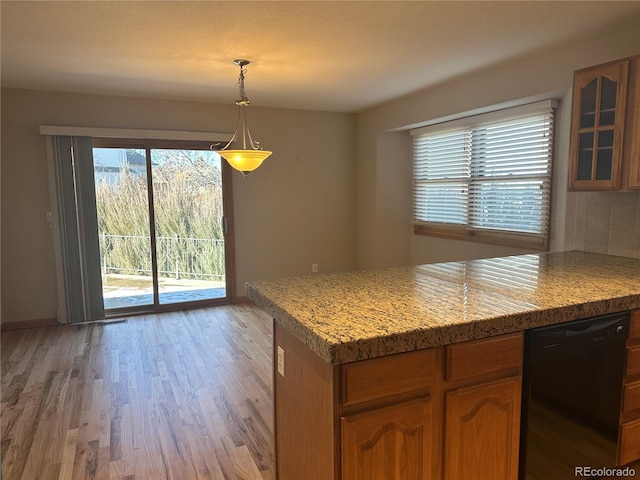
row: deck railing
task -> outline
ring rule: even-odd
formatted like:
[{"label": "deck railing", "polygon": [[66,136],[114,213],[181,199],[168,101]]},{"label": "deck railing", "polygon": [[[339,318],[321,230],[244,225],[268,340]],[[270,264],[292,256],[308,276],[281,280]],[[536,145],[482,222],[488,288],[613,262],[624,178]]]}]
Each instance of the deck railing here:
[{"label": "deck railing", "polygon": [[[158,272],[159,277],[181,279],[195,279],[219,281],[225,279],[225,270],[224,239],[185,238],[176,237],[156,237]],[[111,235],[102,233],[99,237],[103,275],[109,274],[142,275],[151,275],[151,242],[149,236],[139,236]]]}]

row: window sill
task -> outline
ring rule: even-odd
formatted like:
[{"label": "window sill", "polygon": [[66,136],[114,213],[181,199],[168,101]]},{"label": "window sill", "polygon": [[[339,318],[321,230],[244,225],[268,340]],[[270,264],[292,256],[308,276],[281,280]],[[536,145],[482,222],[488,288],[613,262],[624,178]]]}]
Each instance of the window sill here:
[{"label": "window sill", "polygon": [[541,235],[511,232],[483,230],[475,230],[464,227],[459,227],[441,224],[414,224],[413,228],[414,234],[419,235],[451,239],[496,245],[513,247],[531,250],[542,251],[549,251],[548,238]]}]

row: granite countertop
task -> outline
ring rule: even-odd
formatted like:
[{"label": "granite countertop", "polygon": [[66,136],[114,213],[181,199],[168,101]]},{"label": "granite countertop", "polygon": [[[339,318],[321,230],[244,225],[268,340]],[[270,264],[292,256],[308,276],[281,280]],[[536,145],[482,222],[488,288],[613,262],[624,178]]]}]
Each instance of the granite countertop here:
[{"label": "granite countertop", "polygon": [[523,330],[535,327],[596,315],[640,308],[640,259],[604,255],[573,251],[569,252],[525,255],[466,261],[261,281],[246,283],[247,296],[275,318],[283,327],[329,363],[337,364]]}]

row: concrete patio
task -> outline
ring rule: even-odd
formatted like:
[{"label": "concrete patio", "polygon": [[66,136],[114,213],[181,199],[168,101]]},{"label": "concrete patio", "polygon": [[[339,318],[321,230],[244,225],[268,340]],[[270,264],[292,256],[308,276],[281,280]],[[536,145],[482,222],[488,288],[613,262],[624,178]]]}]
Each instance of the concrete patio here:
[{"label": "concrete patio", "polygon": [[[117,308],[126,308],[153,304],[153,289],[151,277],[142,276],[109,274],[102,277],[104,302],[106,310]],[[159,278],[159,304],[169,304],[208,300],[225,297],[226,291],[224,282],[184,279]]]}]

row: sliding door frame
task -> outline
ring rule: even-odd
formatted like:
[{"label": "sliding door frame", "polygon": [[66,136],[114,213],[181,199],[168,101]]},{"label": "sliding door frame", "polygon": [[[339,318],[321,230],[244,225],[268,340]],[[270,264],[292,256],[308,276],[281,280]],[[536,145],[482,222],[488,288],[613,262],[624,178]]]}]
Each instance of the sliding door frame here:
[{"label": "sliding door frame", "polygon": [[221,159],[222,194],[223,206],[223,223],[225,266],[225,297],[177,303],[159,304],[159,297],[157,248],[155,223],[153,177],[151,161],[151,150],[158,149],[185,150],[211,150],[211,142],[184,140],[172,140],[113,138],[92,138],[93,148],[133,148],[145,151],[146,164],[149,223],[149,230],[151,246],[151,257],[153,288],[153,304],[109,309],[105,312],[107,318],[126,316],[156,312],[176,311],[180,310],[233,303],[237,297],[235,286],[235,262],[232,177],[232,171],[227,162]]}]

